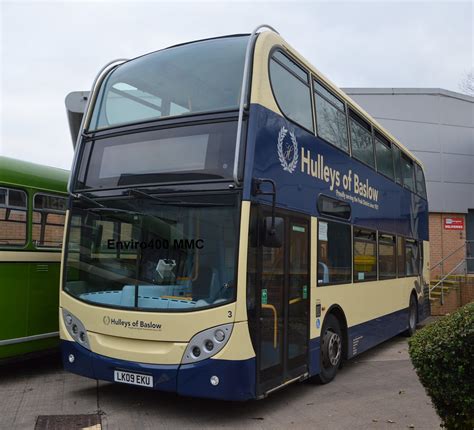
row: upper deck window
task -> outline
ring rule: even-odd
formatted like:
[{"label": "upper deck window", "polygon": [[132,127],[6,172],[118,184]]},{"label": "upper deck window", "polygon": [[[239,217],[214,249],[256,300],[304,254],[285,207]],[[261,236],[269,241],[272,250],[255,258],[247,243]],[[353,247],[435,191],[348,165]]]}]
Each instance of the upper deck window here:
[{"label": "upper deck window", "polygon": [[310,94],[308,73],[303,69],[279,51],[275,51],[270,61],[270,77],[272,87],[276,101],[284,114],[289,118],[309,130],[313,130],[312,111]]},{"label": "upper deck window", "polygon": [[411,159],[404,155],[402,155],[401,160],[402,167],[403,181],[404,186],[410,190],[411,191],[415,192],[414,173],[413,163]]},{"label": "upper deck window", "polygon": [[195,42],[158,51],[129,61],[119,66],[108,75],[101,88],[95,105],[89,129],[94,130],[166,117],[197,113],[238,109],[246,48],[248,36],[236,36]]},{"label": "upper deck window", "polygon": [[421,196],[426,199],[426,189],[425,180],[424,176],[423,171],[419,165],[415,163],[415,173],[416,185],[417,193]]},{"label": "upper deck window", "polygon": [[334,145],[348,152],[348,138],[346,120],[345,107],[344,103],[331,93],[327,89],[317,82],[314,82],[315,98],[317,125],[317,131],[319,136]]},{"label": "upper deck window", "polygon": [[377,170],[392,179],[394,179],[393,164],[392,149],[390,143],[382,136],[377,133],[376,132],[375,145],[376,152]]},{"label": "upper deck window", "polygon": [[392,146],[393,149],[394,161],[394,166],[395,180],[398,184],[402,184],[402,180],[401,159],[401,152],[399,148],[395,145]]},{"label": "upper deck window", "polygon": [[373,168],[375,164],[374,159],[374,149],[371,129],[370,125],[363,120],[354,113],[350,111],[350,125],[352,149],[353,156]]}]

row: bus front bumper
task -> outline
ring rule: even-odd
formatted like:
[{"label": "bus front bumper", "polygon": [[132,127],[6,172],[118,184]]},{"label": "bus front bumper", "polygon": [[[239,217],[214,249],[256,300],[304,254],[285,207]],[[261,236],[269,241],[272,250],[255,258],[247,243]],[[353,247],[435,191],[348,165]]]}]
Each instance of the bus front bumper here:
[{"label": "bus front bumper", "polygon": [[[224,400],[242,401],[255,398],[255,358],[244,360],[222,360],[210,358],[193,364],[161,365],[138,363],[102,356],[86,349],[75,342],[61,340],[61,347],[62,359],[65,370],[93,379],[114,382],[114,374],[116,370],[135,373],[142,375],[148,375],[153,377],[153,389],[163,391],[174,392],[180,395],[187,396],[219,399]],[[215,381],[217,376],[219,383],[215,385],[211,384],[211,378]]]}]

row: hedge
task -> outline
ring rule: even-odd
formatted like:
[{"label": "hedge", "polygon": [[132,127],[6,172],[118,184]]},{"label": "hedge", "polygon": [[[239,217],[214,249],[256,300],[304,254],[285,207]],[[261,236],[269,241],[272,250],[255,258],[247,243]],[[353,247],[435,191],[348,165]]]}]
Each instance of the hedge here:
[{"label": "hedge", "polygon": [[431,398],[436,410],[442,421],[442,426],[451,429],[474,429],[474,303],[470,303],[450,315],[438,320],[415,333],[409,343],[409,351],[411,359],[419,378],[427,393]]}]

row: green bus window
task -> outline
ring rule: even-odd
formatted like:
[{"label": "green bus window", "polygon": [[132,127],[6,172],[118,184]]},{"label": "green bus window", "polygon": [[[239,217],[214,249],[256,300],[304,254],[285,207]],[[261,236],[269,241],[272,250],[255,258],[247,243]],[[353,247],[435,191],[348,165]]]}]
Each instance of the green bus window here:
[{"label": "green bus window", "polygon": [[413,161],[404,155],[402,155],[401,160],[403,179],[403,183],[405,187],[411,191],[415,192],[414,174]]},{"label": "green bus window", "polygon": [[396,277],[396,245],[395,236],[386,234],[379,233],[378,250],[379,278],[380,279],[388,279]]},{"label": "green bus window", "polygon": [[377,167],[378,172],[383,174],[393,180],[394,178],[393,164],[392,149],[390,143],[378,135],[375,140],[376,157]]},{"label": "green bus window", "polygon": [[234,110],[238,109],[248,35],[193,42],[169,48],[145,55],[119,65],[107,76],[99,92],[93,112],[89,129],[93,130],[187,114]]},{"label": "green bus window", "polygon": [[348,153],[348,138],[345,108],[344,103],[328,91],[322,85],[314,81],[317,131],[318,136]]},{"label": "green bus window", "polygon": [[419,248],[417,241],[410,239],[406,239],[405,244],[406,266],[406,276],[415,276],[419,274],[420,258]]},{"label": "green bus window", "polygon": [[[309,130],[313,130],[312,111],[309,85],[306,72],[292,61],[293,66],[291,69],[280,61],[282,54],[277,52],[270,60],[270,76],[271,84],[276,102],[284,114],[290,119]],[[300,69],[300,73],[296,74],[292,71],[295,67]],[[306,79],[303,81],[300,77],[302,73],[306,75]]]},{"label": "green bus window", "polygon": [[402,277],[406,276],[405,255],[405,239],[402,237],[397,237],[397,261],[398,273],[398,277]]},{"label": "green bus window", "polygon": [[0,188],[0,246],[22,246],[26,244],[27,240],[27,196],[24,191],[5,188]]},{"label": "green bus window", "polygon": [[417,193],[422,197],[426,199],[427,198],[426,193],[426,188],[424,174],[422,168],[417,164],[415,164],[415,173],[416,185]]},{"label": "green bus window", "polygon": [[393,151],[393,160],[394,164],[395,182],[399,184],[402,184],[402,178],[401,157],[401,152],[399,148],[395,145],[392,145]]},{"label": "green bus window", "polygon": [[321,286],[329,284],[333,284],[350,283],[352,270],[351,263],[352,256],[351,253],[351,225],[329,221],[319,221],[318,226],[318,285]]},{"label": "green bus window", "polygon": [[375,167],[373,140],[370,125],[351,112],[350,121],[350,126],[352,150],[352,155],[357,159],[372,167]]},{"label": "green bus window", "polygon": [[376,232],[355,227],[354,228],[354,236],[353,240],[354,254],[354,282],[360,282],[372,280],[377,280],[377,249]]},{"label": "green bus window", "polygon": [[49,247],[60,248],[62,245],[64,225],[65,221],[66,199],[62,197],[58,196],[43,194],[36,194],[34,198],[32,235],[33,243],[38,247]]}]

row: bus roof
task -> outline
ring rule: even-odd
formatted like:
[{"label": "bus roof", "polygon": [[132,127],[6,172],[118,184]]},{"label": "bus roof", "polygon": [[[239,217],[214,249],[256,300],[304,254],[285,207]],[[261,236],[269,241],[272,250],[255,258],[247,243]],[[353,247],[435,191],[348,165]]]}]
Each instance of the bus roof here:
[{"label": "bus roof", "polygon": [[[332,82],[280,36],[280,35],[272,31],[265,31],[260,33],[257,42],[262,51],[268,52],[275,46],[281,46],[292,56],[310,71],[317,78],[333,91],[341,98],[347,102],[348,106],[374,125],[379,131],[398,146],[402,151],[408,155],[424,169],[423,165],[419,159],[415,156],[394,136],[367,112],[344,92]],[[275,110],[273,106],[270,109]]]},{"label": "bus roof", "polygon": [[67,183],[69,176],[69,171],[63,169],[41,165],[7,157],[0,156],[0,185],[14,185],[40,189],[65,193],[67,192]]}]

